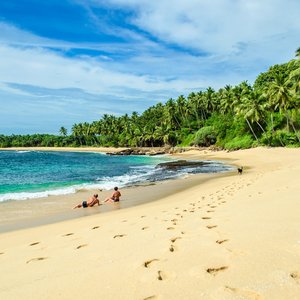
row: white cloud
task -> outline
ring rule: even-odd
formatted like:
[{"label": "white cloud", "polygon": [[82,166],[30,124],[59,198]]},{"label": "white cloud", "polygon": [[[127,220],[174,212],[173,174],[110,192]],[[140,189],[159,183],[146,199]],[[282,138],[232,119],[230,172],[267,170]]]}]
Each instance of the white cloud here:
[{"label": "white cloud", "polygon": [[91,4],[99,3],[102,5],[109,3],[114,6],[132,9],[135,13],[134,17],[130,18],[132,23],[141,29],[150,33],[155,37],[165,42],[176,44],[180,46],[210,53],[235,53],[240,51],[239,44],[263,43],[265,39],[273,38],[276,42],[276,35],[290,35],[299,34],[300,28],[299,16],[300,12],[300,2],[297,0],[253,0],[249,1],[241,0],[215,0],[211,1],[203,0],[162,0],[158,1],[138,0],[112,0],[106,1],[98,0],[92,0]]}]

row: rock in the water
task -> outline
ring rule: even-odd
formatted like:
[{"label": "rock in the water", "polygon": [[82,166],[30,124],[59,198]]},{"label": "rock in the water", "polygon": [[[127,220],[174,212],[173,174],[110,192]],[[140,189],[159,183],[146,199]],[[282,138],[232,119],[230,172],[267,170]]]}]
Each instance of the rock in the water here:
[{"label": "rock in the water", "polygon": [[156,167],[157,168],[162,168],[172,170],[174,170],[189,167],[197,167],[202,166],[207,164],[206,162],[200,161],[191,161],[183,160],[180,160],[176,161],[172,161],[158,164]]}]

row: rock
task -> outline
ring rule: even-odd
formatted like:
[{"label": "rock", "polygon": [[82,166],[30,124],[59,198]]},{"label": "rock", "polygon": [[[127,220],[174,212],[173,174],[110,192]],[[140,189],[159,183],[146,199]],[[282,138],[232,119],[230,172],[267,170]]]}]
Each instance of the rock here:
[{"label": "rock", "polygon": [[162,168],[170,170],[174,170],[182,168],[191,167],[197,167],[202,166],[208,164],[208,163],[200,161],[191,161],[183,160],[180,160],[176,161],[172,161],[158,164],[157,166],[156,164],[156,168]]},{"label": "rock", "polygon": [[165,149],[159,148],[129,148],[127,149],[115,152],[113,152],[105,153],[108,155],[151,155],[151,156],[164,154],[168,153]]}]

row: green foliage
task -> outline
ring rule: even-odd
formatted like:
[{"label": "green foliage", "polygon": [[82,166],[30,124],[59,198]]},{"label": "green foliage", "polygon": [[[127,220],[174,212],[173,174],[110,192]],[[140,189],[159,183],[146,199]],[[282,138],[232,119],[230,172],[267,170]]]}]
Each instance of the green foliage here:
[{"label": "green foliage", "polygon": [[194,145],[203,146],[209,146],[215,144],[217,135],[215,130],[213,126],[207,126],[198,130],[195,136],[194,142],[193,143]]},{"label": "green foliage", "polygon": [[271,146],[290,146],[294,145],[295,146],[300,144],[295,133],[293,132],[289,132],[286,130],[278,130],[271,133],[270,132],[269,136],[263,135],[263,136],[262,140],[264,141],[268,138]]},{"label": "green foliage", "polygon": [[274,81],[275,77],[279,75],[283,76],[284,79],[287,79],[292,71],[295,70],[295,66],[290,67],[292,66],[288,63],[287,63],[279,65],[277,64],[275,65],[270,67],[268,71],[260,74],[255,81],[253,86],[255,90],[256,89],[257,89],[261,90],[267,87],[270,83]]},{"label": "green foliage", "polygon": [[194,143],[195,135],[193,134],[188,134],[183,140],[180,144],[176,145],[180,147],[185,147],[190,146],[194,144],[193,141]]},{"label": "green foliage", "polygon": [[238,136],[227,142],[224,146],[226,149],[230,150],[234,150],[251,148],[254,142],[252,136],[248,134],[249,135],[240,136],[240,137]]}]

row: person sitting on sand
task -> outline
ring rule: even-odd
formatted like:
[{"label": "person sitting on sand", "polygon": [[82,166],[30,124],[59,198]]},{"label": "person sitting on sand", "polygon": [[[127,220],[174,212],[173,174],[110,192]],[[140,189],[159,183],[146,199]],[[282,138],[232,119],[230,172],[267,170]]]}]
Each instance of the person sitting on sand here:
[{"label": "person sitting on sand", "polygon": [[118,187],[114,187],[114,191],[112,195],[111,196],[111,197],[106,198],[104,202],[119,202],[120,200],[121,194],[119,190],[118,191]]},{"label": "person sitting on sand", "polygon": [[78,208],[84,207],[82,208],[92,207],[97,204],[98,204],[99,207],[100,203],[98,198],[98,194],[94,194],[93,197],[91,197],[88,201],[84,201],[80,204],[76,205],[73,209]]}]

